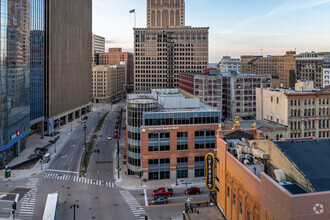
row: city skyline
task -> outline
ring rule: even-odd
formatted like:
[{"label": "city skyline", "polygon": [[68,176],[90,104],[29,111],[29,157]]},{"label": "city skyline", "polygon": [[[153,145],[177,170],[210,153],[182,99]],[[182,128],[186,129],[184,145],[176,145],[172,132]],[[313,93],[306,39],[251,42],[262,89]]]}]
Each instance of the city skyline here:
[{"label": "city skyline", "polygon": [[[186,3],[186,26],[202,27],[205,26],[210,27],[209,48],[209,62],[211,63],[220,61],[221,57],[227,54],[233,57],[240,57],[240,55],[282,55],[288,50],[297,50],[297,53],[308,51],[326,51],[330,50],[330,42],[327,40],[330,36],[330,30],[325,28],[330,16],[327,12],[330,8],[330,0],[309,0],[299,1],[295,0],[285,1],[271,1],[263,2],[255,0],[247,2],[243,1],[223,1],[207,0],[202,2],[197,0],[188,0]],[[134,15],[129,13],[129,10],[135,9],[137,27],[146,27],[146,1],[130,0],[123,0],[119,2],[112,0],[99,0],[93,2],[93,33],[106,37],[106,48],[111,47],[123,47],[124,51],[133,52],[133,37]],[[318,33],[320,29],[323,33]],[[116,19],[116,22],[110,22]]]}]

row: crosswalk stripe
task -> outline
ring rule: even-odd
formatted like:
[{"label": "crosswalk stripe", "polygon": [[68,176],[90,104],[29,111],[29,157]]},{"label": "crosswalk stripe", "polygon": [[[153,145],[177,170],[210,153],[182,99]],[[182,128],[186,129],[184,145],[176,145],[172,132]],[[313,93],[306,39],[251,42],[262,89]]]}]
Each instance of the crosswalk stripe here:
[{"label": "crosswalk stripe", "polygon": [[112,183],[112,188],[114,188],[114,183]]}]

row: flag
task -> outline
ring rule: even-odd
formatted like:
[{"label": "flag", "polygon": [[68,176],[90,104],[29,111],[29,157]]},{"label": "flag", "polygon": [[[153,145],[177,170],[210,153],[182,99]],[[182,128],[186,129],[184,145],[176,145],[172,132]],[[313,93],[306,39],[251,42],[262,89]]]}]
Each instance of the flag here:
[{"label": "flag", "polygon": [[129,13],[135,13],[135,9],[131,10],[130,9]]}]

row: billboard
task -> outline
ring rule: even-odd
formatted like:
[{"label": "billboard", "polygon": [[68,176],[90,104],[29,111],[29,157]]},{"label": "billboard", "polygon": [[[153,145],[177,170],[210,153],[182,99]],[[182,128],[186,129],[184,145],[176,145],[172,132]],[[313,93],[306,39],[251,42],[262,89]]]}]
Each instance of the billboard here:
[{"label": "billboard", "polygon": [[215,188],[215,158],[213,154],[212,153],[208,153],[205,157],[206,167],[206,187],[209,191],[213,191]]}]

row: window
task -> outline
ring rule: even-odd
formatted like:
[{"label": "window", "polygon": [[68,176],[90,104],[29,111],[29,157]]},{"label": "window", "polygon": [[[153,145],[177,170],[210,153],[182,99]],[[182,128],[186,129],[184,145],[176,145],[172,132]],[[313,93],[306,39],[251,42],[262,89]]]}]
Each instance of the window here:
[{"label": "window", "polygon": [[162,132],[153,132],[148,134],[148,150],[149,152],[162,151],[169,151],[170,149],[170,133],[168,132],[164,132],[160,131]]},{"label": "window", "polygon": [[250,213],[251,212],[247,211],[247,220],[250,220]]},{"label": "window", "polygon": [[206,157],[202,156],[198,156],[200,157],[195,157],[195,177],[204,177],[205,175],[205,167],[204,158]]},{"label": "window", "polygon": [[188,132],[178,132],[177,135],[177,150],[188,150]]},{"label": "window", "polygon": [[236,203],[236,196],[237,195],[233,194],[233,204],[235,207]]},{"label": "window", "polygon": [[228,199],[230,195],[230,190],[228,186],[227,188],[227,195]]},{"label": "window", "polygon": [[164,158],[160,159],[149,159],[148,162],[148,179],[150,180],[169,179],[170,177],[170,158]]},{"label": "window", "polygon": [[242,202],[240,202],[240,213],[242,216]]},{"label": "window", "polygon": [[197,130],[199,131],[195,131],[195,149],[206,149],[215,148],[215,131],[213,130]]}]

